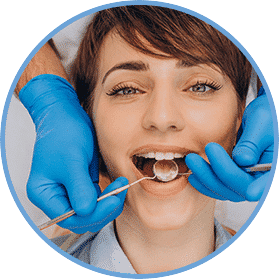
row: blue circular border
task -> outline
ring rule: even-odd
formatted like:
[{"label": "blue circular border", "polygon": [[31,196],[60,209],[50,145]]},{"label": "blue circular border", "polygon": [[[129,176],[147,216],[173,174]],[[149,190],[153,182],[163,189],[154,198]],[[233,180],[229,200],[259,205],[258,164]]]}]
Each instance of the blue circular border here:
[{"label": "blue circular border", "polygon": [[77,259],[63,251],[50,241],[37,227],[33,222],[21,204],[14,189],[9,173],[7,164],[5,148],[5,130],[7,115],[11,99],[16,85],[22,73],[32,58],[43,45],[57,33],[64,28],[75,21],[83,17],[101,10],[119,6],[136,5],[145,5],[162,6],[168,8],[175,9],[192,15],[206,22],[214,27],[230,39],[242,52],[250,62],[257,73],[266,91],[273,117],[274,133],[274,144],[276,148],[278,145],[278,123],[274,103],[268,86],[263,75],[255,62],[250,55],[238,41],[234,37],[221,27],[209,19],[193,11],[183,7],[172,4],[154,1],[123,1],[100,6],[81,13],[65,22],[51,32],[36,46],[26,59],[20,68],[11,86],[6,100],[2,117],[1,128],[1,153],[4,172],[12,195],[16,203],[22,214],[29,224],[45,242],[58,252],[70,260],[86,268],[103,274],[125,278],[152,278],[168,276],[189,270],[198,266],[206,262],[216,256],[232,244],[247,228],[256,216],[264,202],[268,193],[274,176],[278,154],[278,149],[274,149],[273,163],[272,161],[273,166],[270,172],[268,183],[269,186],[265,188],[264,192],[258,204],[253,212],[246,222],[240,229],[235,236],[226,243],[223,246],[206,257],[185,267],[166,272],[151,274],[130,274],[113,272],[98,268],[85,263]]}]

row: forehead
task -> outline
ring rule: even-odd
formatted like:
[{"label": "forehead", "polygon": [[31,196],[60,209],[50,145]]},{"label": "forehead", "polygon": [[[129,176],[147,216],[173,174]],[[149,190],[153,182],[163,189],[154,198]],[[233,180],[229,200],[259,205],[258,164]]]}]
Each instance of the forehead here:
[{"label": "forehead", "polygon": [[[150,68],[157,69],[161,69],[174,68],[178,69],[193,68],[199,68],[200,70],[214,72],[225,77],[221,70],[216,65],[212,64],[203,64],[198,62],[194,63],[186,58],[185,60],[175,58],[168,55],[155,49],[144,39],[142,39],[142,43],[154,53],[161,56],[157,56],[143,53],[143,52],[128,43],[115,32],[110,32],[106,37],[100,49],[98,68],[101,77],[104,77],[105,73],[107,74],[111,69],[117,67],[123,63],[127,61],[140,61],[143,66],[139,65],[136,66],[134,65],[132,70],[136,70],[135,67],[141,67],[141,69],[136,69],[137,70],[150,70]],[[126,68],[127,70],[132,68]]]},{"label": "forehead", "polygon": [[[128,43],[115,32],[111,31],[104,40],[102,45],[100,49],[99,60],[101,65],[100,70],[106,69],[112,65],[118,64],[122,60],[142,60],[146,59],[151,58],[151,56],[143,53],[136,48],[132,46]],[[152,53],[153,52],[158,55],[167,56],[167,55],[151,47],[148,41],[141,37],[141,41],[145,47],[152,49]]]}]

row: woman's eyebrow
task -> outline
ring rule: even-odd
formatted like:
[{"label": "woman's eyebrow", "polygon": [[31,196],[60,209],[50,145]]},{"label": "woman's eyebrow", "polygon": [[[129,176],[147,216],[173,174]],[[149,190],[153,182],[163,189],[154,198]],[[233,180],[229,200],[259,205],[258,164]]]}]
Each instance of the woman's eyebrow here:
[{"label": "woman's eyebrow", "polygon": [[124,62],[117,64],[107,71],[103,78],[102,83],[103,84],[108,76],[108,75],[114,71],[119,70],[126,70],[141,71],[145,71],[149,70],[149,65],[144,63],[141,61],[126,61],[128,62]]},{"label": "woman's eyebrow", "polygon": [[186,60],[179,60],[176,64],[176,68],[185,68],[195,66],[197,66],[201,63],[196,62],[198,63],[191,62]]}]

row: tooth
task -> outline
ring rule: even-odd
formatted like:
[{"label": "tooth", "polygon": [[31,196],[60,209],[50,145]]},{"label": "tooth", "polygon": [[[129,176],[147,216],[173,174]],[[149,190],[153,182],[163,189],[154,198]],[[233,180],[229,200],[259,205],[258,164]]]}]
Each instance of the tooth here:
[{"label": "tooth", "polygon": [[183,155],[178,153],[174,153],[174,158],[183,158]]},{"label": "tooth", "polygon": [[157,160],[173,160],[175,158],[182,158],[185,156],[182,154],[178,153],[166,152],[168,153],[158,152],[148,152],[150,153],[146,153],[135,155],[138,157],[151,158],[155,158]]},{"label": "tooth", "polygon": [[155,158],[155,153],[154,152],[149,152],[148,155],[147,159],[148,158]]},{"label": "tooth", "polygon": [[155,157],[156,160],[164,160],[164,154],[161,152],[156,152]]},{"label": "tooth", "polygon": [[135,156],[146,158],[148,158],[148,154],[146,153],[144,154],[139,154]]},{"label": "tooth", "polygon": [[174,158],[174,154],[172,153],[166,153],[164,157],[165,157],[165,160],[173,160]]}]

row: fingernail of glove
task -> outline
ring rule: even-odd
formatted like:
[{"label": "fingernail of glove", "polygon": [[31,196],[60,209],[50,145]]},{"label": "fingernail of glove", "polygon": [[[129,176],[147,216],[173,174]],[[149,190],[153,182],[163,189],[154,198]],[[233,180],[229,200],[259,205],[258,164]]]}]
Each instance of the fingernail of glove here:
[{"label": "fingernail of glove", "polygon": [[254,144],[247,142],[243,143],[242,143],[233,150],[232,155],[233,159],[236,159],[236,157],[239,162],[239,160],[242,161],[237,163],[246,162],[257,161],[257,156],[258,158],[257,151],[256,153],[257,148]]},{"label": "fingernail of glove", "polygon": [[119,182],[119,183],[123,184],[124,187],[126,185],[129,184],[129,182],[127,178],[123,177],[118,177],[115,181]]}]

